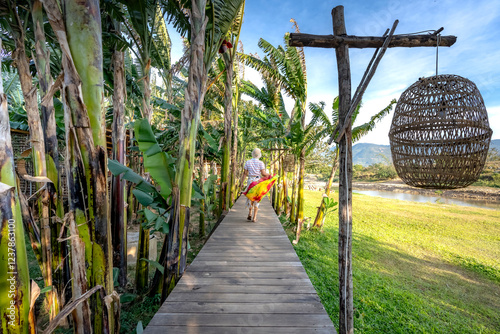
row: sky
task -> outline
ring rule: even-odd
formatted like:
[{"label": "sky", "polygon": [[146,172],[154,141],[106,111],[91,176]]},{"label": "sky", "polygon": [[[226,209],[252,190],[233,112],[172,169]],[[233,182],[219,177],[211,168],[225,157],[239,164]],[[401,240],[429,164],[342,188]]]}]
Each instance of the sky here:
[{"label": "sky", "polygon": [[[500,0],[421,0],[417,1],[395,0],[350,0],[346,1],[312,0],[247,0],[240,40],[246,53],[256,53],[262,57],[264,53],[257,47],[258,39],[263,38],[275,46],[283,45],[285,32],[295,32],[290,18],[296,19],[302,33],[324,35],[333,34],[331,11],[336,5],[343,5],[347,34],[359,36],[381,36],[398,18],[399,22],[395,34],[404,34],[444,28],[442,35],[457,35],[457,41],[452,47],[439,47],[438,74],[454,74],[467,78],[476,84],[483,97],[489,117],[490,126],[493,130],[493,139],[500,139]],[[402,92],[419,78],[435,75],[436,57],[436,48],[391,48],[386,51],[363,97],[363,105],[355,125],[363,124],[373,115],[384,108],[394,98],[398,99]],[[324,101],[327,106],[326,112],[330,115],[333,100],[338,94],[338,80],[335,53],[334,49],[305,47],[308,85],[308,103]],[[349,49],[351,67],[352,95],[360,81],[375,49]],[[392,111],[371,133],[362,138],[359,142],[389,145],[388,135],[393,113]],[[182,55],[182,44],[171,28],[173,62]],[[247,67],[244,78],[260,85],[260,75]],[[287,98],[287,111],[291,110],[293,102]]]}]

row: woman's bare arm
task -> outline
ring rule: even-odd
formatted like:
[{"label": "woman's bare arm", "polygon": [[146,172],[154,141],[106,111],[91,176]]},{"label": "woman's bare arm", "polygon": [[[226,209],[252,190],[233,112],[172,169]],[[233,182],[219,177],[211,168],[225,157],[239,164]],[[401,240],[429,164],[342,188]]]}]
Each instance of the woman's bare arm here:
[{"label": "woman's bare arm", "polygon": [[271,174],[267,173],[265,169],[263,169],[260,171],[262,176],[265,177],[267,177]]},{"label": "woman's bare arm", "polygon": [[248,175],[248,170],[244,170],[244,174],[243,172],[241,179],[240,180],[240,187],[242,188],[244,187],[244,183],[243,183],[245,179]]}]

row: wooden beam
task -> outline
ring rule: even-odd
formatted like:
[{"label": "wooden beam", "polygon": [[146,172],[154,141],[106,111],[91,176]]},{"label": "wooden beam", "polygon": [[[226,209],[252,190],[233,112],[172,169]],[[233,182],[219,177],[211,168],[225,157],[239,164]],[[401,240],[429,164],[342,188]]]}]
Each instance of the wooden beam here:
[{"label": "wooden beam", "polygon": [[[337,143],[339,143],[343,136],[347,127],[351,125],[345,120],[351,119],[352,115],[360,103],[363,95],[376,70],[378,65],[386,50],[388,45],[392,39],[395,30],[399,22],[397,19],[394,24],[381,49],[377,48],[373,58],[368,67],[355,93],[348,112],[343,122],[343,126],[340,121],[333,133],[332,140],[336,134],[338,128],[342,127],[336,140]],[[329,144],[332,143],[330,139]]]},{"label": "wooden beam", "polygon": [[[351,334],[354,332],[353,321],[353,293],[352,270],[352,159],[352,144],[351,119],[345,117],[348,113],[351,102],[351,80],[349,54],[349,48],[345,43],[335,49],[337,62],[339,90],[339,120],[345,120],[348,124],[345,133],[345,135],[339,143],[340,160],[339,177],[339,232],[338,249],[339,257],[338,261],[339,271],[339,334]],[[346,30],[344,18],[344,6],[337,6],[332,11],[333,29],[335,36],[339,36],[346,35]]]},{"label": "wooden beam", "polygon": [[[311,47],[332,48],[336,48],[343,44],[348,45],[349,48],[378,48],[382,47],[385,37],[367,36],[362,37],[346,35],[342,36],[328,35],[316,35],[300,33],[290,33],[289,45],[297,47]],[[427,34],[429,35],[397,35],[393,37],[388,47],[437,47],[437,35]],[[454,44],[457,38],[456,36],[441,36],[439,46],[448,47]]]}]

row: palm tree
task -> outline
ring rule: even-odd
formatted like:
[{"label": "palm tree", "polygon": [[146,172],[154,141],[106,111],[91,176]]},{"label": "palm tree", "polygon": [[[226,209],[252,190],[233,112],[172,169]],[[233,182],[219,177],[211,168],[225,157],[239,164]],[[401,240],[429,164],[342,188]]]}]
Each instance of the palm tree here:
[{"label": "palm tree", "polygon": [[[323,136],[330,136],[333,129],[335,129],[339,121],[339,101],[337,96],[333,101],[332,110],[332,119],[330,120],[323,110],[325,109],[318,106],[311,108],[311,110],[316,118],[320,119],[325,127]],[[393,99],[389,105],[376,114],[372,116],[368,122],[361,125],[357,126],[352,129],[352,139],[354,143],[362,137],[367,134],[375,128],[377,122],[389,114],[397,100]],[[332,184],[335,174],[337,166],[337,162],[339,153],[338,146],[335,146],[335,155],[334,160],[332,163],[332,169],[328,180],[326,184],[324,196],[328,197],[330,194]],[[322,227],[324,221],[325,203],[323,198],[318,210],[313,226]],[[356,109],[351,118],[351,123],[353,125],[360,111],[361,103]]]}]

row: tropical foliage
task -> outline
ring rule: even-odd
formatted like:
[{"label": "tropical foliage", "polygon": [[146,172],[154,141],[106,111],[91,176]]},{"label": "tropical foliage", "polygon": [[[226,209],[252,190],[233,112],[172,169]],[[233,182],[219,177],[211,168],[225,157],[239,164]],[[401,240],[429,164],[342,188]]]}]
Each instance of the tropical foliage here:
[{"label": "tropical foliage", "polygon": [[[16,299],[16,315],[23,327],[18,332],[52,331],[59,327],[78,333],[117,333],[120,327],[120,310],[130,302],[146,298],[160,302],[168,296],[186,269],[191,242],[201,244],[238,197],[243,164],[254,147],[262,147],[267,165],[278,179],[271,195],[276,212],[286,214],[297,227],[297,242],[304,219],[304,176],[308,158],[330,133],[339,115],[328,118],[324,102],[307,103],[307,76],[303,49],[288,46],[288,34],[284,38],[285,46],[276,47],[261,38],[258,44],[264,55],[262,59],[244,53],[240,41],[245,5],[245,0],[114,0],[102,1],[48,0],[40,1],[0,1],[3,49],[1,53],[3,85],[0,94],[0,144],[5,155],[0,156],[1,177],[0,181],[1,233],[5,234],[15,220],[15,243],[23,245],[26,234],[43,278],[42,287],[28,286],[28,261],[21,246],[16,253],[17,272],[16,283],[24,295]],[[23,181],[34,185],[36,192],[26,199],[16,186],[10,143],[10,128],[29,131],[32,149],[24,153],[20,165],[33,164],[33,175],[21,172]],[[127,266],[127,235],[130,229],[139,230],[135,272],[129,272]],[[185,53],[176,63],[172,62],[169,24],[183,36]],[[244,80],[244,66],[256,68],[262,74],[262,84]],[[151,237],[162,238],[160,255],[149,254]],[[387,113],[389,108],[358,129],[360,134],[372,129],[376,120]],[[329,212],[335,211],[335,201],[327,199],[324,203]],[[287,96],[294,100],[293,109],[287,110],[284,101]],[[1,237],[0,250],[2,257],[8,250]],[[306,123],[306,112],[313,116]],[[122,333],[131,330],[122,326]]]}]

